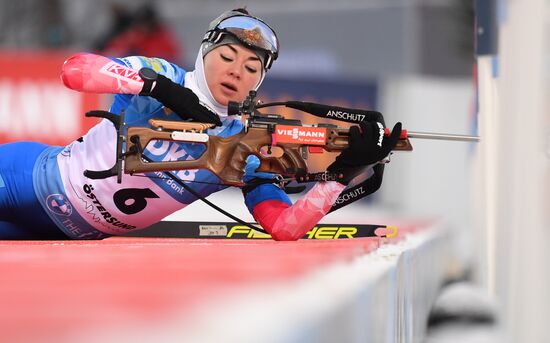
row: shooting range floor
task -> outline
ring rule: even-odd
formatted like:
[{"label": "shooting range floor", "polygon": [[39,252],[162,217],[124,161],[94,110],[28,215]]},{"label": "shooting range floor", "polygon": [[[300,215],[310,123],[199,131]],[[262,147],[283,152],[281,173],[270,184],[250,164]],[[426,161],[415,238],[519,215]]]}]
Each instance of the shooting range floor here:
[{"label": "shooting range floor", "polygon": [[233,240],[114,237],[100,241],[0,241],[0,334],[3,342],[48,341],[63,341],[72,336],[100,330],[150,325],[185,314],[191,315],[202,306],[211,306],[243,288],[289,282],[334,262],[345,262],[377,249],[380,243],[380,238],[365,238],[334,240],[303,240],[296,242],[277,242],[270,240]]}]

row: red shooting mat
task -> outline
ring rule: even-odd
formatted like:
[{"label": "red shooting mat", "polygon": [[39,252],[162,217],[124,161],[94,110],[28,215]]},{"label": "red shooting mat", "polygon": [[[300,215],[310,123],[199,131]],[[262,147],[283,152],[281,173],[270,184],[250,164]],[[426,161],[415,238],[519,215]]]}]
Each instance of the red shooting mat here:
[{"label": "red shooting mat", "polygon": [[0,330],[2,341],[10,342],[41,341],[59,341],[78,334],[141,325],[153,325],[187,312],[191,313],[203,304],[224,296],[226,290],[292,280],[335,262],[349,260],[375,250],[380,244],[380,238],[288,242],[236,240],[220,240],[165,238],[137,238],[120,237],[97,241],[0,241]]}]

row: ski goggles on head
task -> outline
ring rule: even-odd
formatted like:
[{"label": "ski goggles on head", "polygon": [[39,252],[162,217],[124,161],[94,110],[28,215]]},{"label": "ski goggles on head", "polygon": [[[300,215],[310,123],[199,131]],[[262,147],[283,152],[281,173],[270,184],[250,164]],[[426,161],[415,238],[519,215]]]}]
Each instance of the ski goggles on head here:
[{"label": "ski goggles on head", "polygon": [[236,38],[246,46],[253,49],[260,50],[266,53],[265,69],[269,69],[278,56],[279,44],[276,34],[266,23],[257,18],[245,15],[236,15],[221,20],[215,27],[207,32],[202,42],[211,42],[215,44],[219,42],[223,39],[224,34],[230,34]]}]

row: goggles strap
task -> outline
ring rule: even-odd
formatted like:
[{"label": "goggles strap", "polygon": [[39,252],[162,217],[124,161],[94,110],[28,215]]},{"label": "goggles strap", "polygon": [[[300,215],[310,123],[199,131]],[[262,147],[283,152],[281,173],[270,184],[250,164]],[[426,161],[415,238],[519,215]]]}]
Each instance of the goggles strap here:
[{"label": "goggles strap", "polygon": [[272,55],[270,53],[266,53],[267,57],[265,64],[265,69],[270,69],[271,65],[273,61],[272,59]]},{"label": "goggles strap", "polygon": [[216,32],[212,40],[213,43],[215,44],[219,43],[222,39],[224,35],[224,32],[219,31],[217,32]]},{"label": "goggles strap", "polygon": [[222,39],[225,32],[217,30],[209,30],[211,31],[207,31],[202,41],[203,42],[210,42],[215,44],[219,42]]}]

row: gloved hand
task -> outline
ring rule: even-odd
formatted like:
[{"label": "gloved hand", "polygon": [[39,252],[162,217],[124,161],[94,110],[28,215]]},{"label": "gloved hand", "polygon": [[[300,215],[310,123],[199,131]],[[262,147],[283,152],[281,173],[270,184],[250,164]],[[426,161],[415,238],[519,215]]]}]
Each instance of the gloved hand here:
[{"label": "gloved hand", "polygon": [[395,125],[389,137],[384,138],[384,127],[382,123],[378,122],[360,122],[361,131],[358,126],[351,126],[349,133],[349,145],[337,156],[335,160],[327,169],[330,172],[336,172],[340,173],[344,176],[339,182],[347,185],[352,179],[363,171],[364,167],[377,163],[383,159],[394,149],[397,144],[401,134],[401,123],[399,122]]},{"label": "gloved hand", "polygon": [[243,178],[243,180],[247,185],[242,188],[242,190],[245,195],[252,190],[262,184],[269,183],[277,183],[276,179],[277,175],[273,173],[265,172],[259,172],[255,171],[260,167],[260,161],[258,157],[254,155],[249,155],[246,161],[245,172]]},{"label": "gloved hand", "polygon": [[194,121],[205,123],[211,123],[221,127],[222,123],[218,115],[204,106],[200,104],[198,97],[193,91],[174,82],[163,75],[158,74],[149,68],[141,68],[140,75],[144,81],[144,85],[140,95],[144,95],[153,97],[172,110],[183,119],[191,119]]}]

